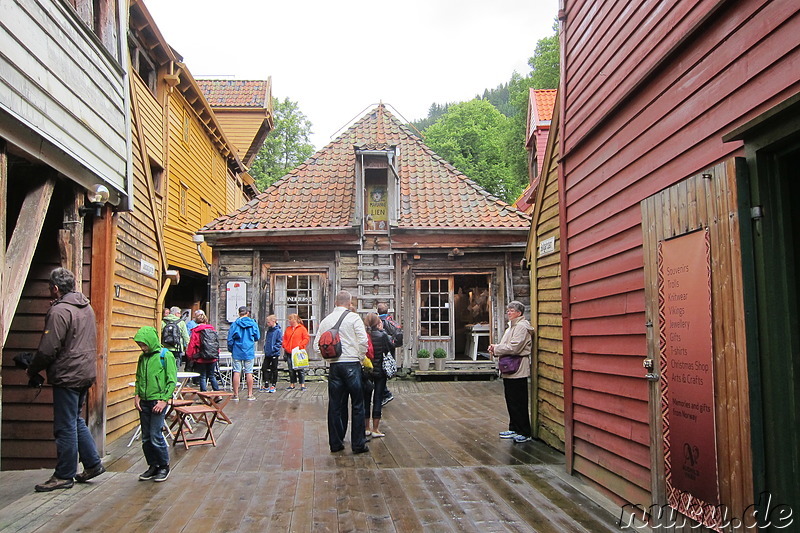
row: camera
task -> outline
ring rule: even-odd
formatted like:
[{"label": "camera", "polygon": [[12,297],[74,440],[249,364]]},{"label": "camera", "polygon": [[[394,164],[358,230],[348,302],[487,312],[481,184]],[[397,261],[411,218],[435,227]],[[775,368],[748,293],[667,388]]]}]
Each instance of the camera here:
[{"label": "camera", "polygon": [[[16,367],[25,370],[27,370],[31,363],[33,358],[33,354],[29,352],[17,354],[13,359]],[[29,376],[28,386],[34,388],[41,388],[45,380],[38,372],[31,377]]]}]

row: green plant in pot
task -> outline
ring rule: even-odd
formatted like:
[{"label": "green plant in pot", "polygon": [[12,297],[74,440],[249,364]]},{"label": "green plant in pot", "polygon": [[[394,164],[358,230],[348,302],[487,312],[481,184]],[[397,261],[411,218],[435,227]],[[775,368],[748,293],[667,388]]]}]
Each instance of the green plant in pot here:
[{"label": "green plant in pot", "polygon": [[429,369],[430,361],[430,352],[426,349],[420,349],[417,353],[418,362],[419,370],[425,371]]},{"label": "green plant in pot", "polygon": [[445,369],[446,359],[447,359],[447,355],[446,351],[442,348],[436,348],[433,353],[433,356],[435,364],[435,370],[441,371]]}]

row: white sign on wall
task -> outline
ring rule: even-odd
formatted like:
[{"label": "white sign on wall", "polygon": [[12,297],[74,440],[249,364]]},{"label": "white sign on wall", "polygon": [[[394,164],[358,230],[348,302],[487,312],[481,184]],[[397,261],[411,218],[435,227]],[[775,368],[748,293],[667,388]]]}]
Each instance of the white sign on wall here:
[{"label": "white sign on wall", "polygon": [[155,265],[143,259],[140,259],[140,272],[141,272],[152,277],[156,276],[155,275],[156,269]]},{"label": "white sign on wall", "polygon": [[226,287],[226,315],[229,322],[234,322],[239,318],[238,309],[239,307],[247,305],[246,298],[246,282],[242,281],[228,281]]},{"label": "white sign on wall", "polygon": [[555,250],[555,238],[554,236],[540,242],[539,245],[539,257],[553,253]]}]

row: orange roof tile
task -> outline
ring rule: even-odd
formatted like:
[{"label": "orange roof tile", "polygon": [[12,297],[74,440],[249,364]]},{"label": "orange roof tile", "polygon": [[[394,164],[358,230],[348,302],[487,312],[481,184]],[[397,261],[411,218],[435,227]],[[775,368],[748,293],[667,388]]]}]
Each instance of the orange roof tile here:
[{"label": "orange roof tile", "polygon": [[219,218],[201,229],[207,231],[332,228],[352,227],[355,222],[355,179],[356,149],[373,149],[377,146],[398,146],[397,170],[400,177],[401,201],[398,223],[399,228],[484,229],[497,228],[518,229],[529,228],[530,220],[527,215],[490,194],[437,155],[381,104],[368,113],[341,135],[236,212]]},{"label": "orange roof tile", "polygon": [[241,80],[207,79],[195,79],[210,105],[216,107],[244,107],[267,108],[269,103],[269,80]]},{"label": "orange roof tile", "polygon": [[556,98],[557,90],[553,89],[554,90],[531,90],[534,96],[537,121],[551,121],[552,119]]}]

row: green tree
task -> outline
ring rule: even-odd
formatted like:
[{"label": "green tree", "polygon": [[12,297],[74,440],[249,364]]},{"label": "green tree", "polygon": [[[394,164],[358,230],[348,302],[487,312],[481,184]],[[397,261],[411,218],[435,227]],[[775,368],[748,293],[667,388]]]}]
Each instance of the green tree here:
[{"label": "green tree", "polygon": [[273,100],[274,118],[274,128],[267,137],[251,166],[250,171],[258,186],[262,191],[293,169],[314,153],[314,148],[310,141],[312,124],[300,110],[298,104],[285,97],[283,101],[277,99]]},{"label": "green tree", "polygon": [[509,169],[505,142],[508,136],[508,119],[486,100],[475,99],[467,102],[451,105],[442,117],[425,130],[425,141],[428,146],[463,173],[491,193],[506,201],[513,200],[519,192],[520,188]]},{"label": "green tree", "polygon": [[533,81],[533,88],[538,89],[557,89],[559,84],[560,74],[560,53],[559,46],[558,25],[557,21],[553,24],[554,35],[540,39],[537,43],[533,56],[529,59],[528,63],[532,70],[530,76]]}]

